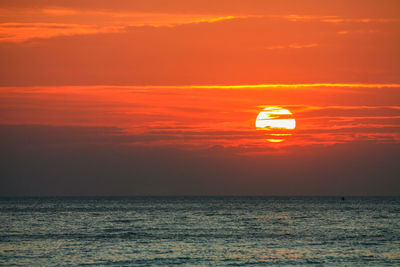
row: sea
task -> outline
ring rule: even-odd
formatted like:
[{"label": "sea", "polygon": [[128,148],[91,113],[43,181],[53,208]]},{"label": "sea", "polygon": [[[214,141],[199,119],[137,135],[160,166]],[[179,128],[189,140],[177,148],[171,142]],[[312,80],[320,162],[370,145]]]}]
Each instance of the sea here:
[{"label": "sea", "polygon": [[247,266],[292,266],[299,265],[322,266],[400,266],[400,197],[315,197],[148,197],[0,197],[0,266],[157,266]]}]

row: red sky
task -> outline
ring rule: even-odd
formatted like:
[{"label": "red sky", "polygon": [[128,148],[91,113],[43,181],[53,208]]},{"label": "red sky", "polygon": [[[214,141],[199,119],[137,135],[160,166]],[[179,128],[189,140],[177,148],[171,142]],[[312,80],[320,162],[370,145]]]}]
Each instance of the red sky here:
[{"label": "red sky", "polygon": [[[400,153],[400,5],[398,1],[170,1],[114,1],[92,0],[69,1],[22,0],[0,2],[0,118],[2,154],[1,195],[74,195],[119,194],[240,195],[385,195],[400,194],[398,158]],[[267,142],[269,131],[255,130],[255,120],[259,112],[270,105],[290,109],[296,121],[296,128],[279,143]]]}]

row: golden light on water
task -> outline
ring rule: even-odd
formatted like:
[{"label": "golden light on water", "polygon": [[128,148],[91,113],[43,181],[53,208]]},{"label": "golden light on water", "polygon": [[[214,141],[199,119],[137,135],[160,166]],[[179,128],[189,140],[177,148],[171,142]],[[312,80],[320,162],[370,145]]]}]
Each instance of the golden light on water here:
[{"label": "golden light on water", "polygon": [[292,135],[289,133],[287,133],[287,130],[293,130],[296,126],[296,122],[294,118],[292,113],[287,109],[275,106],[266,107],[266,108],[258,114],[255,125],[257,130],[265,130],[273,132],[268,134],[268,138],[266,139],[268,142],[277,143],[283,142],[285,140],[283,137]]}]

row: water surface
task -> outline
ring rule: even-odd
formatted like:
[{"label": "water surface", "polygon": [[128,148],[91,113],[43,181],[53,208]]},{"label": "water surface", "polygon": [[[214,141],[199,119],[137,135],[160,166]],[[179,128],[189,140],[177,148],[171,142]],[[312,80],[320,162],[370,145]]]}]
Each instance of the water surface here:
[{"label": "water surface", "polygon": [[46,198],[0,198],[0,265],[39,266],[71,265],[210,265],[215,266],[238,265],[298,265],[303,264],[320,265],[361,265],[382,266],[400,265],[400,197],[348,197],[343,201],[338,197],[73,197],[69,198],[50,197]]}]

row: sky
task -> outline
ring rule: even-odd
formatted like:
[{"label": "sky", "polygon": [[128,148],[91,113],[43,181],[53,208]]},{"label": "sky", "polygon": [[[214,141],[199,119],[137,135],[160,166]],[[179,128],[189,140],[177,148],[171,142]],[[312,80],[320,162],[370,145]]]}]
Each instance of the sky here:
[{"label": "sky", "polygon": [[153,0],[139,1],[117,0],[4,0],[0,5],[0,196],[47,195],[306,195],[400,195],[400,3],[396,0],[338,0],[334,1],[262,0]]}]

